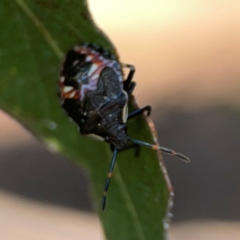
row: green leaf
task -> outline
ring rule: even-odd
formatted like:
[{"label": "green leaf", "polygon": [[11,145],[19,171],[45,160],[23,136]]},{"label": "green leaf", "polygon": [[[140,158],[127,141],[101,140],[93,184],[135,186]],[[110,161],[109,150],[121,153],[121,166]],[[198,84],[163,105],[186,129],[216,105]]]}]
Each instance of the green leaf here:
[{"label": "green leaf", "polygon": [[[60,107],[57,95],[57,82],[62,60],[66,52],[75,45],[85,42],[94,42],[115,54],[115,49],[109,40],[94,24],[88,11],[86,2],[82,0],[12,0],[0,2],[0,27],[1,31],[0,46],[0,107],[16,119],[45,143],[49,147],[84,167],[89,173],[94,204],[102,223],[107,239],[116,240],[126,240],[165,239],[164,224],[164,219],[167,213],[169,203],[171,187],[162,160],[156,151],[142,147],[140,157],[134,157],[134,151],[130,149],[119,154],[108,194],[108,200],[105,212],[101,212],[101,197],[112,154],[107,143],[92,140],[79,134],[76,125],[70,121]],[[142,117],[129,121],[128,127],[130,136],[135,138],[153,142],[154,134],[150,131],[154,131],[153,124]],[[132,98],[129,102],[129,107],[132,111],[136,106]]]}]

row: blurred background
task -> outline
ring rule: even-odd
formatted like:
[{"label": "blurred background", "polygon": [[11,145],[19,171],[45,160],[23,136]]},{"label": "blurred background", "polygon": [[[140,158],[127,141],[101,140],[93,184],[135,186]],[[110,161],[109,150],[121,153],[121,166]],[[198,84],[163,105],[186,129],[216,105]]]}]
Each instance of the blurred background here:
[{"label": "blurred background", "polygon": [[[161,145],[172,148],[189,156],[193,161],[189,164],[180,163],[174,158],[164,155],[165,162],[175,191],[175,203],[172,211],[174,215],[170,232],[171,240],[210,240],[240,239],[240,176],[239,172],[240,140],[240,59],[240,2],[233,0],[170,0],[150,0],[146,1],[128,0],[115,1],[105,0],[89,0],[90,9],[97,24],[109,37],[117,48],[121,61],[135,65],[136,70],[135,80],[137,84],[135,96],[140,106],[150,104],[153,108],[152,116],[157,128]],[[0,110],[0,232],[5,240],[48,239],[103,239],[99,222],[94,212],[88,190],[88,182],[87,175],[72,163],[49,152],[13,119]],[[7,227],[13,222],[19,227],[13,230]]]}]

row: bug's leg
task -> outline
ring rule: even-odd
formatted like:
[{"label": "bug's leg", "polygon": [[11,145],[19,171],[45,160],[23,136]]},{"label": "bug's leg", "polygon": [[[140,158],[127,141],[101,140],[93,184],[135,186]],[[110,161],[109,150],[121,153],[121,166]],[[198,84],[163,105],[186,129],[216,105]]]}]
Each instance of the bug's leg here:
[{"label": "bug's leg", "polygon": [[154,150],[161,150],[161,151],[177,157],[185,162],[190,162],[190,159],[186,156],[180,153],[174,151],[174,150],[166,148],[167,147],[162,147],[155,144],[152,144],[138,140],[130,138],[129,136],[128,139],[133,143],[134,143],[148,147]]},{"label": "bug's leg", "polygon": [[135,87],[136,84],[133,82],[132,81],[135,71],[135,67],[133,65],[129,64],[121,63],[122,67],[129,68],[130,70],[128,75],[125,81],[124,82],[124,90],[128,92],[129,96],[130,95]]},{"label": "bug's leg", "polygon": [[135,117],[140,115],[141,114],[145,112],[147,112],[147,116],[150,116],[151,112],[151,106],[148,105],[144,107],[136,110],[128,114],[128,116],[127,120],[128,120]]},{"label": "bug's leg", "polygon": [[134,90],[136,86],[136,83],[135,82],[131,82],[131,83],[128,89],[126,90],[125,90],[128,94],[128,96],[130,96]]},{"label": "bug's leg", "polygon": [[132,81],[135,71],[135,67],[133,65],[129,64],[121,63],[122,67],[129,68],[130,70],[128,75],[125,81],[124,82],[124,87],[127,86],[129,86]]},{"label": "bug's leg", "polygon": [[102,200],[102,209],[104,212],[104,210],[106,206],[106,197],[108,189],[110,184],[110,180],[112,176],[112,174],[116,160],[117,156],[118,150],[115,148],[113,152],[112,160],[111,160],[109,172],[108,171],[108,176],[105,184],[104,189]]}]

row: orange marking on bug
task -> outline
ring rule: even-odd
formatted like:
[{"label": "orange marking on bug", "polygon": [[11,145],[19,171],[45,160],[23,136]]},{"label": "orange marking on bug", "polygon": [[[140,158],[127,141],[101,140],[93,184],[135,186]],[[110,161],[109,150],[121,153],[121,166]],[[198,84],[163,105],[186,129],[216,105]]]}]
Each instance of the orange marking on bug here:
[{"label": "orange marking on bug", "polygon": [[152,148],[154,150],[158,150],[160,148],[156,145],[153,145]]},{"label": "orange marking on bug", "polygon": [[112,173],[108,173],[108,178],[111,178],[113,174]]}]

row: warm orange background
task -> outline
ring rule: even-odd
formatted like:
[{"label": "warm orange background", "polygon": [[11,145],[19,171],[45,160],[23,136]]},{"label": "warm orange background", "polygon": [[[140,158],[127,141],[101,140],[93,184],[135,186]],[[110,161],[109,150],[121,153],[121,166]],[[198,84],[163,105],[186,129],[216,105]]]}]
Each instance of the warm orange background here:
[{"label": "warm orange background", "polygon": [[[138,84],[136,91],[140,103],[166,100],[176,104],[185,104],[194,101],[193,106],[205,102],[233,101],[237,103],[240,101],[239,89],[240,85],[240,57],[240,1],[228,0],[196,0],[192,1],[186,0],[177,0],[167,1],[155,0],[141,1],[133,0],[111,1],[105,0],[101,1],[95,0],[89,0],[90,8],[97,23],[107,34],[117,47],[121,60],[135,64],[137,71],[136,77]],[[178,97],[169,98],[173,94]]]}]

